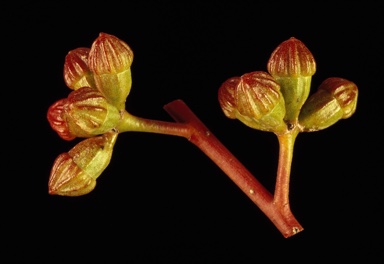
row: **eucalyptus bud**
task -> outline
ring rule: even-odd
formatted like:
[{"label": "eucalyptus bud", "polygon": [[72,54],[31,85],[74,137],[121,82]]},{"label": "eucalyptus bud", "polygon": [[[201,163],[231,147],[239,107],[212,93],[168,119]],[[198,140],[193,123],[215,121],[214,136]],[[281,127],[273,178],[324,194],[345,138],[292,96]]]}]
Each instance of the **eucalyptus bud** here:
[{"label": "eucalyptus bud", "polygon": [[84,195],[90,192],[95,188],[96,180],[110,163],[111,157],[118,133],[111,131],[103,135],[86,139],[80,142],[76,145],[67,153],[63,153],[56,158],[52,167],[48,184],[48,190],[50,195],[73,196],[77,196]]},{"label": "eucalyptus bud", "polygon": [[65,58],[64,69],[63,73],[65,82],[68,87],[74,90],[76,90],[82,87],[86,86],[95,88],[95,86],[93,74],[90,70],[88,66],[88,57],[90,49],[81,47],[82,48],[77,48],[73,50],[69,51]]},{"label": "eucalyptus bud", "polygon": [[105,96],[110,103],[114,105],[120,110],[125,109],[125,101],[131,89],[132,82],[130,65],[131,66],[133,59],[133,53],[129,46],[123,41],[112,35],[104,33],[100,33],[98,38],[92,44],[88,59],[88,66],[94,74],[94,77],[97,89]]},{"label": "eucalyptus bud", "polygon": [[90,87],[83,87],[70,93],[68,98],[60,100],[51,106],[48,110],[47,116],[52,128],[64,139],[69,140],[73,139],[75,137],[90,137],[102,134],[116,127],[121,119],[121,115],[118,109],[114,106],[108,103],[107,101],[100,92]]},{"label": "eucalyptus bud", "polygon": [[248,126],[258,130],[275,132],[276,133],[284,132],[286,129],[286,125],[283,119],[285,114],[284,99],[280,91],[280,86],[268,73],[260,71],[250,72],[239,77],[233,77],[224,82],[219,89],[218,94],[219,103],[225,115],[229,118],[234,119],[238,119]]},{"label": "eucalyptus bud", "polygon": [[343,111],[343,115],[342,118],[344,119],[348,118],[355,113],[357,105],[358,93],[358,88],[356,84],[348,80],[342,78],[332,77],[327,79],[322,82],[318,89],[327,91],[333,95],[337,100],[339,104]]},{"label": "eucalyptus bud", "polygon": [[350,117],[355,112],[357,103],[358,93],[358,88],[353,82],[340,78],[332,77],[323,81],[316,92],[310,96],[304,105],[299,116],[299,123],[303,131],[317,131],[329,127],[341,119],[345,119]]},{"label": "eucalyptus bud", "polygon": [[267,65],[268,71],[280,85],[282,93],[284,97],[286,110],[286,115],[284,119],[288,122],[295,122],[299,114],[300,109],[308,97],[310,92],[311,82],[312,77],[316,71],[316,64],[313,56],[306,46],[299,40],[293,37],[281,43],[272,53]]},{"label": "eucalyptus bud", "polygon": [[105,133],[115,127],[119,123],[121,116],[118,109],[107,101],[103,95],[98,91],[90,87],[83,87],[75,91],[74,91],[69,94],[64,113],[70,132],[78,137],[88,137]]}]

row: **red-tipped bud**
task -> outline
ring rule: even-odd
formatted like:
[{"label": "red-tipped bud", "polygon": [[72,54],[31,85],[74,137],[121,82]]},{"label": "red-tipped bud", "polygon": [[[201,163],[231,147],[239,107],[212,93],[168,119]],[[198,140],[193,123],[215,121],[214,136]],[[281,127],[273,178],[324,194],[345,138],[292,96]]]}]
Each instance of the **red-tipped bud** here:
[{"label": "red-tipped bud", "polygon": [[89,67],[94,74],[95,81],[97,88],[110,102],[121,110],[125,108],[125,101],[130,91],[132,82],[130,69],[133,59],[133,53],[129,46],[125,42],[114,36],[104,33],[100,33],[98,38],[93,43],[90,51],[88,63]]},{"label": "red-tipped bud", "polygon": [[67,99],[63,99],[57,102],[48,109],[48,119],[53,129],[63,138],[67,140],[71,140],[75,137],[90,137],[102,134],[116,127],[121,119],[121,115],[118,109],[114,106],[108,103],[107,101],[100,92],[90,87],[83,87],[70,93]]},{"label": "red-tipped bud", "polygon": [[316,92],[308,98],[303,107],[299,116],[299,122],[303,131],[309,132],[324,129],[332,125],[341,119],[345,119],[350,117],[355,112],[357,103],[358,93],[358,88],[354,83],[344,79],[332,77],[323,81]]},{"label": "red-tipped bud", "polygon": [[80,142],[67,153],[63,153],[57,157],[52,168],[48,184],[49,194],[53,195],[72,196],[77,196],[84,195],[90,192],[95,188],[96,180],[110,163],[114,145],[118,134],[112,131],[100,136],[86,139]]},{"label": "red-tipped bud", "polygon": [[98,91],[90,87],[84,87],[72,92],[68,97],[68,98],[64,114],[70,130],[72,133],[78,137],[88,137],[105,133],[113,128],[117,125],[121,118],[119,110],[114,106],[108,103],[104,96]]},{"label": "red-tipped bud", "polygon": [[356,110],[358,94],[358,89],[355,83],[342,78],[332,77],[327,79],[322,82],[318,89],[327,91],[334,96],[343,111],[343,119],[349,118]]},{"label": "red-tipped bud", "polygon": [[82,87],[87,86],[95,88],[95,82],[94,84],[93,74],[88,66],[88,57],[90,49],[81,47],[70,51],[65,57],[64,70],[64,80],[67,86],[72,89],[76,90]]},{"label": "red-tipped bud", "polygon": [[256,129],[278,133],[285,131],[286,127],[283,118],[285,114],[284,99],[281,93],[279,84],[275,82],[272,76],[265,72],[257,71],[242,75],[241,77],[237,77],[231,78],[224,82],[219,89],[218,97],[221,108],[226,116],[233,119],[237,118],[246,125]]},{"label": "red-tipped bud", "polygon": [[312,75],[316,72],[316,64],[313,55],[303,43],[292,36],[291,38],[281,43],[273,52],[267,64],[268,71],[280,85],[283,96],[285,101],[286,115],[284,119],[289,123],[295,123],[298,116],[300,109],[305,102],[309,95],[310,91]]}]

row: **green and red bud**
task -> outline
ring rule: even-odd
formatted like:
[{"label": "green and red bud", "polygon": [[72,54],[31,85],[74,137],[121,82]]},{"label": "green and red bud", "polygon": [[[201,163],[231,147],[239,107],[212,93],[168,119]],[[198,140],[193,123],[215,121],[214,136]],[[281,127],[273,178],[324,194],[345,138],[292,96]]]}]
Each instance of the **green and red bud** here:
[{"label": "green and red bud", "polygon": [[285,101],[286,115],[284,119],[288,122],[295,122],[299,114],[300,109],[308,97],[310,92],[311,80],[316,71],[316,64],[313,55],[301,41],[293,37],[281,43],[272,53],[267,65],[268,71],[280,85],[283,96]]},{"label": "green and red bud", "polygon": [[97,39],[92,44],[88,59],[88,66],[93,73],[97,89],[105,96],[110,103],[114,105],[120,110],[125,109],[125,101],[131,89],[132,82],[130,65],[131,66],[133,59],[133,53],[129,46],[125,42],[114,36],[104,33],[100,33]]},{"label": "green and red bud", "polygon": [[218,94],[219,103],[225,115],[229,118],[234,119],[238,119],[248,126],[256,129],[278,133],[284,132],[286,129],[286,125],[283,120],[285,113],[284,99],[280,90],[280,86],[267,72],[257,71],[242,75],[241,77],[237,77],[231,78],[224,82],[219,89]]},{"label": "green and red bud", "polygon": [[90,87],[83,87],[70,93],[68,98],[60,100],[50,107],[47,114],[48,120],[51,126],[63,139],[70,140],[76,137],[90,137],[102,134],[109,131],[117,126],[121,119],[120,111],[114,106],[108,102],[100,92]]},{"label": "green and red bud", "polygon": [[322,130],[332,125],[341,119],[349,118],[356,110],[358,95],[358,89],[355,83],[342,78],[331,77],[323,81],[316,92],[307,99],[299,115],[299,123],[302,130],[308,132]]},{"label": "green and red bud", "polygon": [[351,115],[355,113],[357,105],[358,93],[358,89],[356,84],[348,80],[342,78],[332,77],[327,79],[322,82],[318,89],[327,91],[335,97],[343,111],[343,119],[349,118]]},{"label": "green and red bud", "polygon": [[86,86],[96,88],[93,75],[91,71],[88,66],[88,58],[90,50],[89,48],[85,48],[81,47],[82,48],[77,48],[68,52],[65,58],[64,69],[63,76],[64,74],[64,80],[67,86],[71,89],[76,90],[82,87]]},{"label": "green and red bud", "polygon": [[73,196],[77,196],[84,195],[90,192],[95,188],[96,180],[110,163],[113,150],[118,134],[117,132],[111,131],[100,136],[89,138],[82,141],[76,145],[67,153],[63,153],[57,157],[51,170],[48,185],[48,190],[50,195]]}]

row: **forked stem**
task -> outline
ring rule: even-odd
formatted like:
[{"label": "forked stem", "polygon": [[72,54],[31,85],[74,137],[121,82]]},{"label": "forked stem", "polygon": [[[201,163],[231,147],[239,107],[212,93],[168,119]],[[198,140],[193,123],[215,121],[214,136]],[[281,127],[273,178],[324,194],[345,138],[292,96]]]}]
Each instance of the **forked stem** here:
[{"label": "forked stem", "polygon": [[[278,172],[279,186],[277,189],[279,193],[277,196],[277,204],[276,199],[242,164],[212,133],[198,118],[182,100],[176,100],[164,106],[165,110],[179,123],[186,124],[191,128],[191,134],[188,139],[207,155],[211,159],[265,214],[275,225],[284,237],[289,237],[303,230],[303,229],[293,215],[290,210],[282,210],[281,203],[287,202],[289,183],[289,169],[292,156],[294,137],[283,138],[283,148],[280,152],[280,155],[283,160],[279,167]],[[285,144],[286,140],[293,145]],[[289,208],[289,202],[285,209]]]},{"label": "forked stem", "polygon": [[[195,145],[213,161],[264,213],[274,224],[283,235],[285,237],[290,237],[303,229],[292,214],[290,210],[281,210],[289,208],[289,206],[280,206],[285,203],[288,194],[289,168],[285,165],[290,165],[290,144],[281,144],[288,149],[282,149],[280,156],[283,163],[279,164],[278,175],[277,195],[273,196],[241,163],[213,134],[182,100],[176,100],[164,106],[164,108],[176,122],[168,122],[148,119],[137,117],[125,111],[121,122],[117,129],[121,132],[133,131],[155,133],[171,135],[183,137],[187,139]],[[290,140],[288,136],[283,142]]]}]

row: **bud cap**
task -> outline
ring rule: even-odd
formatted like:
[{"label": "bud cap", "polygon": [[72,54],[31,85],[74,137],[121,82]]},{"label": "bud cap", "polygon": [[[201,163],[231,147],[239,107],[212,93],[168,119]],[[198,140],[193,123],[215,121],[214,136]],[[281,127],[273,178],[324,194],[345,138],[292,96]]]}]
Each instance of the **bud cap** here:
[{"label": "bud cap", "polygon": [[316,64],[314,58],[312,54],[306,46],[299,40],[293,37],[281,43],[272,53],[269,60],[267,65],[268,71],[272,76],[285,77],[314,76],[316,70]]},{"label": "bud cap", "polygon": [[95,88],[95,82],[94,84],[93,74],[88,66],[88,57],[90,49],[85,47],[82,47],[69,51],[65,58],[64,69],[64,80],[67,86],[72,89],[76,90],[84,86],[87,86]]},{"label": "bud cap", "polygon": [[54,103],[48,108],[47,117],[49,123],[52,129],[57,132],[59,136],[63,139],[68,141],[72,140],[77,137],[71,133],[69,129],[68,124],[63,116],[64,116],[63,112],[67,103],[67,98],[66,98],[58,100]]}]

